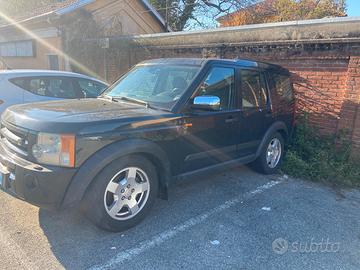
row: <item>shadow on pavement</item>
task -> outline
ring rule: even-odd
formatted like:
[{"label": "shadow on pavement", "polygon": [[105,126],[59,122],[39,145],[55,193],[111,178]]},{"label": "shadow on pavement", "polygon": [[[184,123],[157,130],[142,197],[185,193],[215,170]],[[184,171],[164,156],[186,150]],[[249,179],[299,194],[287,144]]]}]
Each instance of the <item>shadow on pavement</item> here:
[{"label": "shadow on pavement", "polygon": [[177,225],[202,212],[215,207],[236,196],[242,192],[246,192],[268,181],[269,179],[254,173],[244,167],[229,170],[228,172],[215,175],[189,179],[185,182],[178,183],[170,192],[169,201],[157,200],[151,212],[143,222],[137,226],[131,229],[121,233],[111,233],[103,231],[90,223],[82,214],[79,209],[72,209],[60,212],[51,212],[46,210],[40,209],[39,215],[40,225],[50,244],[53,253],[59,262],[67,269],[82,269],[103,263],[111,258],[118,252],[135,246],[140,242],[149,239],[149,238]]}]

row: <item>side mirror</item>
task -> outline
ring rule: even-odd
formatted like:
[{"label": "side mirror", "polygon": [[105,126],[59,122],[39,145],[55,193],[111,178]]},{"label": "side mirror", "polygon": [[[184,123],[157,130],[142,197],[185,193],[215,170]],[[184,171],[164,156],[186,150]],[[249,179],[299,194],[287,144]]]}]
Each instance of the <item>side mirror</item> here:
[{"label": "side mirror", "polygon": [[220,98],[216,96],[198,96],[194,98],[193,103],[191,107],[195,109],[205,110],[216,111],[220,110]]}]

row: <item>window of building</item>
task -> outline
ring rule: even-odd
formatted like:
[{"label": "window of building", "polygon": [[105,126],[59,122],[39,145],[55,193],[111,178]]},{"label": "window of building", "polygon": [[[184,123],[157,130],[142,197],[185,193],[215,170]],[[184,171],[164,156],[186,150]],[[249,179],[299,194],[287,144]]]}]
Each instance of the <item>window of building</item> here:
[{"label": "window of building", "polygon": [[48,55],[48,59],[49,69],[52,70],[59,70],[59,62],[58,55]]},{"label": "window of building", "polygon": [[19,41],[9,42],[0,43],[0,56],[5,57],[33,57],[34,55],[34,45],[32,40],[27,40],[23,41]]}]

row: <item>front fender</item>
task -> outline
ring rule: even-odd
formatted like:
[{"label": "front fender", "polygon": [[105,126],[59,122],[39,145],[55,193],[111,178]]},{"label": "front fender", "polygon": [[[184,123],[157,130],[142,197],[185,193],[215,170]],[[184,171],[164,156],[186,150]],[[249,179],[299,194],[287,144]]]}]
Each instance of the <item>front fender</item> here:
[{"label": "front fender", "polygon": [[159,171],[160,187],[160,191],[163,197],[167,197],[167,189],[169,180],[171,176],[169,159],[167,157],[166,153],[155,143],[147,140],[139,139],[131,139],[129,140],[119,141],[106,146],[98,151],[85,161],[78,170],[74,177],[72,179],[68,187],[62,202],[62,208],[68,207],[82,200],[85,193],[92,181],[101,170],[107,165],[118,158],[131,154],[145,154],[152,157],[152,161]]}]

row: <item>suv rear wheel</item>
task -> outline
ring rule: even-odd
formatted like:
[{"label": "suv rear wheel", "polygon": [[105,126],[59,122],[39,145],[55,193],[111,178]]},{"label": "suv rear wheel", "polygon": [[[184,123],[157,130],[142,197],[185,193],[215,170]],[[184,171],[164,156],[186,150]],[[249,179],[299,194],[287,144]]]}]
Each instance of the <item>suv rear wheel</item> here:
[{"label": "suv rear wheel", "polygon": [[158,179],[156,170],[152,163],[142,156],[135,155],[123,157],[111,163],[102,170],[97,176],[86,194],[84,201],[85,212],[88,218],[98,226],[104,229],[117,232],[130,228],[140,222],[150,210],[158,191]]},{"label": "suv rear wheel", "polygon": [[284,139],[280,133],[276,132],[271,136],[269,137],[256,161],[252,164],[251,164],[254,169],[262,173],[269,174],[276,173],[278,169],[281,165],[284,153]]}]

